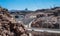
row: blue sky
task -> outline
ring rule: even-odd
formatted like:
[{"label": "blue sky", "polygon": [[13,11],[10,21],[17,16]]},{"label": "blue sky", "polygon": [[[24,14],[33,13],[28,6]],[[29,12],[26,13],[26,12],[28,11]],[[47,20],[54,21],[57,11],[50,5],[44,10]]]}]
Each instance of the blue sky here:
[{"label": "blue sky", "polygon": [[14,9],[14,10],[18,9],[16,10],[24,10],[26,8],[30,9],[28,10],[33,10],[46,8],[50,8],[56,6],[60,6],[60,0],[0,0],[0,4],[1,6],[10,10]]}]

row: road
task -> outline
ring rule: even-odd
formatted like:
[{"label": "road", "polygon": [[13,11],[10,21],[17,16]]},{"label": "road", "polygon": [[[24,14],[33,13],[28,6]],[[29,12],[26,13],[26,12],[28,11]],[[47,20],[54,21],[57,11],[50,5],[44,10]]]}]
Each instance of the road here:
[{"label": "road", "polygon": [[27,30],[30,31],[42,32],[46,32],[53,33],[60,33],[60,29],[49,29],[43,28],[45,29],[41,28],[37,29],[39,28],[33,28],[32,29],[31,24],[35,19],[34,19],[29,23],[30,24],[26,26],[28,26]]},{"label": "road", "polygon": [[42,29],[33,28],[29,28],[26,30],[31,31],[39,32],[43,32],[54,33],[60,33],[60,29],[44,29],[40,28]]}]

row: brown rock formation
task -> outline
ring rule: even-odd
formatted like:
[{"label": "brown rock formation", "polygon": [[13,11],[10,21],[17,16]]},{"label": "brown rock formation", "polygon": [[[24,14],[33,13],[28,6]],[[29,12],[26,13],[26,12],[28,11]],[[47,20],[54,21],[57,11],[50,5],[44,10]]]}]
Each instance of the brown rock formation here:
[{"label": "brown rock formation", "polygon": [[59,29],[59,25],[57,17],[52,16],[50,17],[45,17],[37,18],[34,22],[33,21],[31,25],[32,27],[41,28],[47,28],[51,29],[49,28],[54,29]]},{"label": "brown rock formation", "polygon": [[0,36],[28,36],[28,32],[27,34],[26,31],[24,27],[21,23],[18,23],[14,20],[16,19],[11,18],[13,17],[7,12],[9,11],[2,8],[0,8]]}]

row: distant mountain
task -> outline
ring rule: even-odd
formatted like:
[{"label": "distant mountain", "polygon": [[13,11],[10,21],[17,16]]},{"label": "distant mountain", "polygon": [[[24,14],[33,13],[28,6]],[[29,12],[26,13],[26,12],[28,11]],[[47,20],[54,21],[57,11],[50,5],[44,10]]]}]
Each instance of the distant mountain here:
[{"label": "distant mountain", "polygon": [[60,10],[60,7],[53,7],[55,8],[45,9],[39,9],[34,12],[41,12],[50,11],[54,12],[52,11],[56,11]]},{"label": "distant mountain", "polygon": [[26,10],[11,10],[8,12],[32,12],[34,11]]}]

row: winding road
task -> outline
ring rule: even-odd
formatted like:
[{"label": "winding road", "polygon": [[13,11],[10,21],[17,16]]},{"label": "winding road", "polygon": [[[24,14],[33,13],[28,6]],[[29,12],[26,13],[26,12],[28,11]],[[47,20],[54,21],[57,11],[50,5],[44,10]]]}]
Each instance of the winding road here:
[{"label": "winding road", "polygon": [[32,29],[31,24],[35,19],[34,19],[29,23],[30,24],[26,26],[30,26],[26,29],[29,31],[33,31],[40,32],[44,32],[55,33],[60,33],[60,29],[52,29],[40,28],[42,29],[38,28],[33,28]]}]

